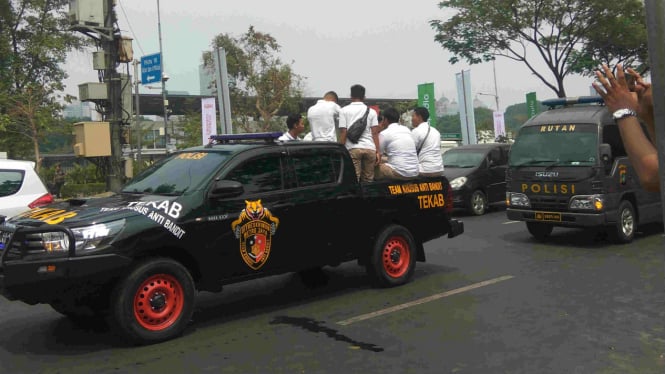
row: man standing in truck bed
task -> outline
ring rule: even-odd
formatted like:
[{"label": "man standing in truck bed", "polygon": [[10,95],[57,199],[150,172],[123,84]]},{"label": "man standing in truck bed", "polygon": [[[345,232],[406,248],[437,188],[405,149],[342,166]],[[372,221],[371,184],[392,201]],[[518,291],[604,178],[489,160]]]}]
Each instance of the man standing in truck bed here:
[{"label": "man standing in truck bed", "polygon": [[365,98],[365,89],[362,85],[356,84],[351,87],[351,103],[341,109],[339,118],[340,136],[340,143],[345,144],[349,152],[355,168],[356,174],[361,182],[369,182],[374,180],[374,167],[380,163],[381,157],[379,143],[379,131],[377,117],[377,113],[373,110],[369,110],[367,120],[367,125],[363,134],[356,144],[347,139],[346,132],[348,127],[365,114],[367,107],[363,102]]}]

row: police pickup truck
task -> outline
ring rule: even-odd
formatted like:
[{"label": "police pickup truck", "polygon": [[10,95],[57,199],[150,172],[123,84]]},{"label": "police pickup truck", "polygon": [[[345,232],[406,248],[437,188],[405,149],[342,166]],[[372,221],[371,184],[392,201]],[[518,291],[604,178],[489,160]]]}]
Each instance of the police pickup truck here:
[{"label": "police pickup truck", "polygon": [[599,228],[609,232],[617,243],[627,243],[632,241],[638,224],[663,221],[660,194],[646,191],[641,188],[638,178],[626,154],[617,125],[599,97],[578,97],[547,100],[542,103],[551,108],[531,118],[521,127],[510,152],[506,180],[507,217],[512,220],[525,221],[528,230],[533,237],[542,240],[547,238],[555,227]]},{"label": "police pickup truck", "polygon": [[74,199],[25,212],[0,224],[0,293],[10,300],[20,300],[29,304],[46,303],[73,320],[108,320],[116,331],[133,342],[145,344],[166,340],[181,334],[192,316],[196,291],[221,291],[223,285],[286,272],[300,272],[353,260],[365,267],[371,279],[379,286],[395,286],[408,282],[413,274],[416,261],[425,261],[424,243],[447,234],[450,238],[463,233],[463,223],[451,218],[452,192],[446,177],[359,184],[347,149],[338,143],[314,142],[275,142],[280,133],[217,135],[209,145],[179,151],[150,167],[125,185],[120,193],[104,198]]}]

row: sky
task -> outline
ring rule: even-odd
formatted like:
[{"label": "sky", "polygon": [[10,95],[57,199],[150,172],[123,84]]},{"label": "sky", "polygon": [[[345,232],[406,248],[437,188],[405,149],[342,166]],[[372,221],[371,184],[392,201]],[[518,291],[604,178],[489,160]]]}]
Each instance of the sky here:
[{"label": "sky", "polygon": [[[186,91],[192,94],[200,94],[198,70],[203,50],[211,50],[211,42],[216,35],[226,33],[239,37],[252,25],[259,31],[271,34],[281,44],[281,61],[291,62],[295,73],[305,77],[305,95],[317,97],[330,90],[336,91],[340,97],[348,97],[351,84],[363,84],[368,98],[386,98],[417,99],[417,84],[434,82],[436,99],[443,97],[457,101],[455,74],[470,69],[472,94],[487,104],[489,108],[495,109],[495,87],[501,111],[513,104],[524,102],[526,93],[535,91],[539,100],[555,97],[554,92],[548,88],[521,63],[500,57],[494,62],[472,65],[462,62],[452,65],[448,62],[451,55],[434,41],[435,34],[428,22],[433,19],[447,19],[453,13],[439,9],[437,0],[388,1],[382,0],[338,0],[334,1],[294,0],[283,1],[265,0],[224,1],[214,0],[117,0],[116,13],[122,34],[133,38],[134,59],[159,52],[159,26],[161,22],[163,70],[170,78],[166,84],[168,91]],[[92,66],[92,51],[71,53],[65,68],[70,76],[66,81],[66,92],[78,97],[78,84],[97,81],[97,75]],[[589,95],[590,77],[571,76],[564,82],[569,96]],[[141,93],[158,93],[162,91],[142,88]],[[494,68],[496,72],[496,88],[494,77]]]}]

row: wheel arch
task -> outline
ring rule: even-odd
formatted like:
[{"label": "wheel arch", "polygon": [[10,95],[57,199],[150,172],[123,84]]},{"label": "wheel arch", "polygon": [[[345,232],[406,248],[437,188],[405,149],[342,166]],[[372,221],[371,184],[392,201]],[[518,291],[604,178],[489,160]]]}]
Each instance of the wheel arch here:
[{"label": "wheel arch", "polygon": [[372,238],[372,242],[374,242],[375,238],[389,226],[392,225],[398,225],[403,227],[409,231],[414,240],[416,248],[416,261],[421,262],[426,262],[426,257],[424,249],[423,241],[417,229],[414,225],[410,225],[403,220],[394,218],[389,221],[378,227],[374,234]]},{"label": "wheel arch", "polygon": [[141,253],[135,260],[140,261],[152,257],[162,257],[169,258],[182,264],[189,272],[198,289],[202,278],[202,272],[195,258],[183,248],[173,247],[161,247],[159,248],[155,248]]},{"label": "wheel arch", "polygon": [[640,212],[637,203],[637,199],[634,193],[632,192],[628,192],[621,196],[621,197],[619,201],[618,200],[617,209],[620,203],[625,200],[630,202],[632,204],[634,213],[635,215],[636,224],[639,223],[640,219]]}]

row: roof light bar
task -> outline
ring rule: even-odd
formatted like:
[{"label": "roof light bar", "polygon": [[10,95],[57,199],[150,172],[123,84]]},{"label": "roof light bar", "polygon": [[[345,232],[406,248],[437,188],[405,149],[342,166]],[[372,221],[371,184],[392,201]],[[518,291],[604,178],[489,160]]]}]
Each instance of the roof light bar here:
[{"label": "roof light bar", "polygon": [[578,97],[572,97],[558,98],[550,99],[542,101],[542,105],[548,106],[551,110],[552,109],[558,106],[566,106],[580,104],[598,104],[604,102],[601,96],[580,96]]},{"label": "roof light bar", "polygon": [[233,141],[254,140],[263,140],[267,142],[272,141],[280,137],[284,133],[280,132],[264,132],[260,133],[249,133],[235,134],[215,135],[211,135],[209,139],[218,143],[228,143]]}]

